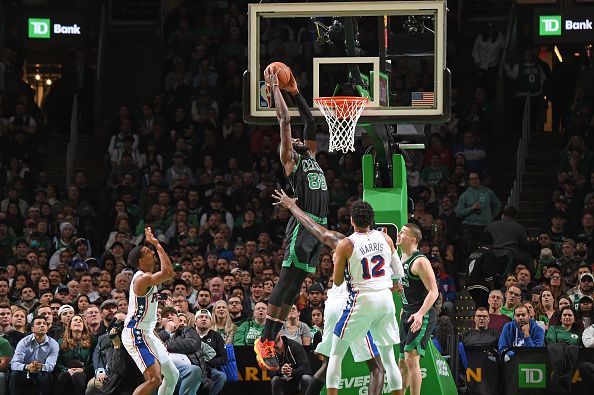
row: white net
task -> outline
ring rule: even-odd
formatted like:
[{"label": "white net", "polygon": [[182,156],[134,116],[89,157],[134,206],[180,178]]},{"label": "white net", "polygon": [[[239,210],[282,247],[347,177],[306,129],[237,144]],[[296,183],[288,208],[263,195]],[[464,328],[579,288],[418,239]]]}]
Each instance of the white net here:
[{"label": "white net", "polygon": [[330,136],[329,145],[329,151],[332,152],[340,150],[344,153],[355,150],[354,145],[355,129],[359,118],[368,102],[367,98],[361,97],[322,97],[314,99],[316,104],[324,115],[329,127]]}]

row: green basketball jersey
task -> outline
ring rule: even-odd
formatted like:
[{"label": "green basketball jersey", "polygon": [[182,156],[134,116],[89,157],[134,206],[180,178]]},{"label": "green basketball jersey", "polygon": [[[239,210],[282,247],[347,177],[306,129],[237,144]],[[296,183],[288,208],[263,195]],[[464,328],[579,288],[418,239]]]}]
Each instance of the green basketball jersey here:
[{"label": "green basketball jersey", "polygon": [[411,268],[414,262],[421,257],[426,257],[419,251],[415,251],[403,262],[404,274],[402,281],[404,288],[404,293],[402,297],[403,305],[404,310],[409,313],[416,313],[421,308],[428,293],[428,291],[420,278],[412,273]]},{"label": "green basketball jersey", "polygon": [[300,155],[293,173],[288,176],[288,180],[294,192],[296,198],[298,198],[297,203],[302,210],[318,218],[323,219],[327,218],[329,200],[328,193],[328,189],[323,171],[317,162],[313,157]]}]

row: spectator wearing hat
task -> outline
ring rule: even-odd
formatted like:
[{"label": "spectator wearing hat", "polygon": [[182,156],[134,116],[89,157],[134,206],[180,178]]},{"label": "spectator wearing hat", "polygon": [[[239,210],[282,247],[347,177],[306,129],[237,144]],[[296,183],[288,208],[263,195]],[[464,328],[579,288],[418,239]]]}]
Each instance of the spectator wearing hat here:
[{"label": "spectator wearing hat", "polygon": [[286,336],[279,333],[275,342],[275,347],[280,369],[273,374],[271,385],[271,394],[278,395],[288,393],[294,394],[299,393],[305,393],[312,380],[311,369],[307,355],[302,345]]},{"label": "spectator wearing hat", "polygon": [[300,321],[312,327],[312,317],[311,317],[313,309],[320,308],[324,307],[324,290],[321,284],[315,282],[307,289],[307,302],[304,307],[301,311],[299,317]]},{"label": "spectator wearing hat", "polygon": [[32,390],[39,395],[49,395],[51,391],[52,373],[56,364],[59,352],[59,346],[57,342],[47,335],[48,326],[44,317],[38,316],[33,319],[32,326],[32,333],[19,341],[16,347],[11,363],[10,388],[9,390],[11,395],[20,395],[25,388]]},{"label": "spectator wearing hat", "polygon": [[578,284],[574,287],[567,291],[567,295],[573,299],[573,307],[577,311],[580,298],[586,295],[592,297],[594,290],[594,276],[591,272],[587,264],[582,264],[578,269],[577,275],[579,279]]},{"label": "spectator wearing hat", "polygon": [[206,375],[211,379],[212,383],[209,389],[209,395],[216,395],[220,393],[226,382],[227,378],[221,367],[227,363],[227,352],[225,346],[225,342],[221,334],[211,329],[212,325],[212,317],[211,312],[205,309],[201,309],[196,314],[196,319],[195,324],[196,330],[202,341],[202,353],[207,371]]},{"label": "spectator wearing hat", "polygon": [[118,310],[118,304],[117,300],[113,299],[109,299],[102,302],[100,306],[100,310],[103,322],[103,326],[106,328],[109,327],[110,323],[114,317]]},{"label": "spectator wearing hat", "polygon": [[189,178],[191,184],[195,183],[194,182],[193,173],[192,169],[188,166],[184,164],[185,159],[186,159],[183,153],[177,150],[173,155],[173,162],[172,166],[167,169],[165,173],[165,181],[171,191],[177,181],[177,180],[183,176],[185,176]]},{"label": "spectator wearing hat", "polygon": [[[180,395],[195,395],[202,384],[205,368],[201,350],[201,338],[193,327],[182,327],[177,311],[172,308],[165,308],[161,314],[163,327],[156,333],[164,343],[172,357],[176,366],[180,372],[178,380],[179,392]],[[187,356],[187,358],[179,358],[180,354]]]},{"label": "spectator wearing hat", "polygon": [[543,248],[540,250],[540,254],[536,263],[535,278],[539,280],[545,276],[547,269],[550,265],[554,264],[555,258],[551,249],[549,248]]},{"label": "spectator wearing hat", "polygon": [[253,313],[253,319],[243,322],[239,327],[234,336],[233,344],[243,346],[253,346],[255,340],[259,339],[263,331],[267,312],[267,305],[263,302],[258,302],[255,307]]},{"label": "spectator wearing hat", "polygon": [[76,238],[75,233],[75,229],[74,225],[68,222],[62,222],[59,227],[59,232],[60,230],[59,236],[55,237],[53,242],[54,244],[54,248],[57,250],[64,248],[68,248],[72,247]]},{"label": "spectator wearing hat", "polygon": [[75,253],[74,257],[73,258],[84,262],[85,261],[89,258],[91,258],[90,248],[89,243],[85,238],[77,238],[74,243]]}]

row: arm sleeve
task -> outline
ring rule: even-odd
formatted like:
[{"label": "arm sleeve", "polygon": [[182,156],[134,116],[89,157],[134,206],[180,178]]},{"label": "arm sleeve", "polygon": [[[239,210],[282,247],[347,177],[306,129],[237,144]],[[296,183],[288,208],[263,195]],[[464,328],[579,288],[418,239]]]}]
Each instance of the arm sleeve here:
[{"label": "arm sleeve", "polygon": [[95,371],[95,372],[100,368],[106,368],[104,367],[101,361],[100,354],[101,342],[101,338],[97,343],[97,344],[93,351],[92,358],[93,367]]},{"label": "arm sleeve", "polygon": [[51,372],[55,369],[54,368],[56,365],[59,352],[59,347],[57,341],[50,342],[51,346],[51,350],[43,365],[42,370],[43,371],[47,372]]},{"label": "arm sleeve", "polygon": [[293,99],[298,108],[301,120],[304,124],[303,135],[303,141],[307,140],[316,141],[316,124],[310,109],[302,95],[299,93],[293,97]]},{"label": "arm sleeve", "polygon": [[546,344],[551,344],[556,343],[556,332],[554,328],[554,326],[553,326],[551,327],[550,327],[546,334]]},{"label": "arm sleeve", "polygon": [[392,254],[391,265],[393,273],[393,279],[399,280],[404,277],[404,271],[402,263],[400,258],[397,252],[395,250]]},{"label": "arm sleeve", "polygon": [[17,345],[11,363],[11,369],[14,371],[23,371],[26,365],[24,360],[25,356],[25,351],[24,342],[21,340]]}]

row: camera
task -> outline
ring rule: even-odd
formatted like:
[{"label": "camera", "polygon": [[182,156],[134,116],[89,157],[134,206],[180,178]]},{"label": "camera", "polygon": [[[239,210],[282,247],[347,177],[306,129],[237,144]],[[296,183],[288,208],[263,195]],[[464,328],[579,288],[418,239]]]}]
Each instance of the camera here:
[{"label": "camera", "polygon": [[[113,318],[110,323],[108,327],[109,339],[113,339],[117,337],[121,337],[121,334],[123,330],[124,325],[124,321]],[[115,327],[115,330],[112,334],[112,329],[114,329]]]}]

